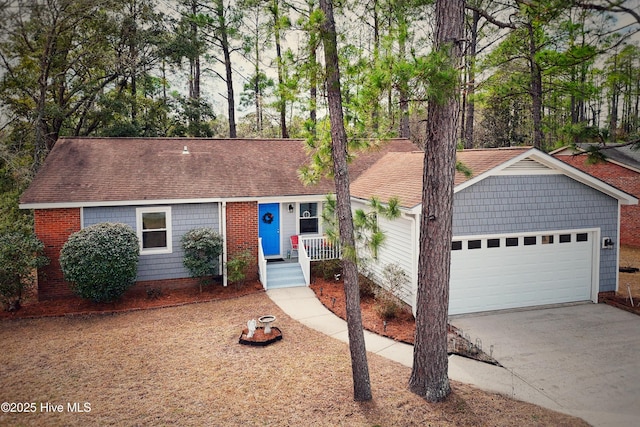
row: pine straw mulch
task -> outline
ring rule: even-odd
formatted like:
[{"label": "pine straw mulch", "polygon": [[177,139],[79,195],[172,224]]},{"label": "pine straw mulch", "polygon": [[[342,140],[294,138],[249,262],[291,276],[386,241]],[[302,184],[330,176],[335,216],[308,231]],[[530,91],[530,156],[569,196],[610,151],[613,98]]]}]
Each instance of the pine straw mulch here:
[{"label": "pine straw mulch", "polygon": [[[415,338],[415,320],[409,306],[404,306],[393,319],[383,320],[378,313],[376,299],[370,295],[361,295],[360,299],[362,320],[364,329],[401,342],[413,345]],[[316,277],[310,286],[322,304],[339,317],[346,320],[346,308],[344,286],[343,280],[333,281]],[[454,354],[494,365],[501,366],[493,357],[482,350],[481,345],[476,346],[468,336],[464,337],[463,333],[452,325],[448,325],[448,354]]]},{"label": "pine straw mulch", "polygon": [[621,246],[619,264],[621,268],[639,269],[635,272],[619,272],[619,289],[615,296],[606,298],[603,302],[625,310],[640,315],[640,248],[628,246]]},{"label": "pine straw mulch", "polygon": [[121,299],[110,303],[95,303],[89,300],[74,296],[50,300],[38,301],[36,295],[28,295],[19,310],[10,312],[0,310],[0,318],[26,318],[49,317],[83,315],[99,313],[104,314],[170,307],[186,304],[198,303],[237,297],[254,293],[263,292],[263,286],[257,281],[252,281],[239,286],[232,285],[224,287],[216,283],[204,286],[201,293],[198,287],[192,287],[160,291],[156,288],[142,289],[133,288],[125,293]]},{"label": "pine straw mulch", "polygon": [[[581,426],[588,425],[581,420],[454,382],[452,395],[442,404],[430,404],[407,390],[410,369],[376,355],[368,355],[374,400],[363,403],[353,402],[349,352],[346,344],[303,326],[283,313],[263,292],[240,297],[160,309],[101,315],[81,315],[49,318],[0,320],[0,341],[3,345],[0,361],[0,401],[5,402],[32,402],[36,404],[36,413],[0,413],[0,425],[182,425],[251,426],[255,425],[294,426],[363,426],[382,425],[405,426],[459,426],[500,425]],[[266,347],[240,346],[238,338],[247,321],[265,314],[276,315],[275,325],[283,331],[283,340]],[[68,411],[67,403],[89,403],[90,412],[74,413]],[[40,405],[48,402],[65,408],[61,413],[44,412]]]}]

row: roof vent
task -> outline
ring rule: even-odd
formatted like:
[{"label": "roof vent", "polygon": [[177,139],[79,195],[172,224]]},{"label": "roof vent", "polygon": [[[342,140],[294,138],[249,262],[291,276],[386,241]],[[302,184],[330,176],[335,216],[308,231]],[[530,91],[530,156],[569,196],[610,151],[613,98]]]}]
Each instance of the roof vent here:
[{"label": "roof vent", "polygon": [[187,146],[185,145],[183,148],[182,154],[184,155],[189,154],[190,154],[190,153]]}]

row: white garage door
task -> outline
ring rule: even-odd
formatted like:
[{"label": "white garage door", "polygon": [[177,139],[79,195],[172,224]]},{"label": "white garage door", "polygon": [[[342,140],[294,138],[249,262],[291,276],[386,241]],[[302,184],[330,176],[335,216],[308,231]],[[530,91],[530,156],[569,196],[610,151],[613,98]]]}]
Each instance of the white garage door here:
[{"label": "white garage door", "polygon": [[457,314],[559,303],[590,300],[594,273],[594,245],[599,234],[595,231],[567,231],[560,232],[535,233],[523,235],[507,235],[476,238],[472,237],[453,239],[452,246],[451,277],[449,314]]}]

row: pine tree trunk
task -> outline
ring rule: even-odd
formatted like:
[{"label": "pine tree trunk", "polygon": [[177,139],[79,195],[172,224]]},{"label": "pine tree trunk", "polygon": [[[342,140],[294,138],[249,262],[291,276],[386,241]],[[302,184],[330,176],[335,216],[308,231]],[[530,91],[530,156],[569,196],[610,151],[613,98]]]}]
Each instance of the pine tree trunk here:
[{"label": "pine tree trunk", "polygon": [[[408,80],[402,72],[402,79],[399,83],[398,88],[400,114],[399,123],[399,137],[404,138],[411,138],[410,128],[409,105],[409,84]],[[405,61],[406,57],[408,30],[409,24],[406,18],[407,6],[402,0],[395,6],[400,13],[397,14],[398,30],[398,56],[401,61]]]},{"label": "pine tree trunk", "polygon": [[533,144],[535,148],[541,149],[543,148],[544,138],[542,128],[542,77],[540,67],[539,67],[535,58],[537,50],[533,25],[530,21],[527,25],[527,29],[529,34],[529,55],[531,82],[530,87],[532,102],[533,138]]},{"label": "pine tree trunk", "polygon": [[[423,177],[422,209],[416,314],[416,330],[412,371],[409,383],[410,390],[431,402],[443,401],[451,392],[448,376],[447,334],[452,226],[453,196],[458,121],[460,112],[458,94],[454,93],[446,102],[429,101]],[[462,55],[461,43],[463,38],[464,0],[437,0],[436,5],[436,28],[435,49],[448,49],[451,61],[450,66],[457,69]]]},{"label": "pine tree trunk", "polygon": [[[309,55],[309,62],[310,66],[309,73],[309,84],[310,88],[309,92],[310,100],[310,104],[309,119],[313,126],[312,130],[314,137],[316,133],[317,117],[318,80],[318,76],[317,49],[318,49],[317,36],[315,32],[309,32],[309,39],[307,47]],[[307,0],[308,12],[310,16],[317,6],[315,0]]]},{"label": "pine tree trunk", "polygon": [[[325,16],[321,31],[325,55],[327,96],[331,127],[333,168],[336,190],[336,213],[339,224],[340,242],[343,248],[355,248],[354,229],[350,203],[349,182],[349,177],[347,165],[347,137],[344,125],[341,94],[336,33],[331,0],[320,0],[320,7]],[[354,389],[354,400],[359,401],[371,400],[372,396],[360,307],[357,267],[354,259],[346,255],[343,261],[343,270],[346,304],[348,331]]]},{"label": "pine tree trunk", "polygon": [[224,39],[226,43],[223,47],[226,74],[227,94],[229,129],[229,138],[237,138],[235,114],[235,104],[232,73],[232,65],[227,37],[225,33]]},{"label": "pine tree trunk", "polygon": [[475,104],[474,98],[475,88],[475,68],[478,32],[478,27],[480,16],[477,11],[473,11],[473,16],[470,31],[470,39],[467,56],[468,60],[468,80],[467,84],[465,113],[466,117],[464,123],[464,149],[470,149],[474,147],[474,126]]},{"label": "pine tree trunk", "polygon": [[225,67],[225,77],[227,88],[228,118],[229,120],[229,138],[237,138],[235,114],[235,105],[232,70],[232,63],[230,53],[230,45],[228,35],[228,29],[225,21],[223,4],[221,0],[220,0],[217,6],[218,19],[220,23],[220,28],[221,32],[220,41],[223,52]]},{"label": "pine tree trunk", "polygon": [[285,139],[289,138],[289,135],[286,122],[286,101],[284,85],[285,85],[284,78],[284,64],[281,49],[280,18],[278,0],[274,0],[271,7],[274,21],[274,36],[276,51],[277,74],[278,78],[278,107],[280,118],[281,137]]}]

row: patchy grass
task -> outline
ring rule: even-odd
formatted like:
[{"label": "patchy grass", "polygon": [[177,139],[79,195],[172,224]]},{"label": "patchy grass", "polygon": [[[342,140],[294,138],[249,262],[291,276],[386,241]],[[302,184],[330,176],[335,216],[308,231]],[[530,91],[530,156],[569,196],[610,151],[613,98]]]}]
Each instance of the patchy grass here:
[{"label": "patchy grass", "polygon": [[[353,402],[349,353],[347,345],[310,329],[291,319],[274,305],[264,293],[239,298],[151,310],[115,314],[33,319],[0,320],[0,337],[3,347],[0,357],[0,398],[2,402],[35,402],[36,413],[0,413],[0,425],[182,425],[252,426],[256,425],[293,426],[407,426],[550,425],[559,426],[588,425],[581,420],[454,382],[452,396],[442,404],[430,404],[407,390],[410,369],[371,353],[369,359],[374,400],[366,403]],[[271,313],[277,317],[275,325],[283,331],[283,340],[266,347],[252,347],[238,344],[238,338],[248,319]],[[90,412],[70,413],[67,403],[90,403]],[[65,407],[62,413],[42,412],[41,405],[47,402]]]}]

